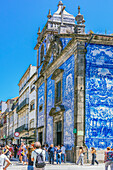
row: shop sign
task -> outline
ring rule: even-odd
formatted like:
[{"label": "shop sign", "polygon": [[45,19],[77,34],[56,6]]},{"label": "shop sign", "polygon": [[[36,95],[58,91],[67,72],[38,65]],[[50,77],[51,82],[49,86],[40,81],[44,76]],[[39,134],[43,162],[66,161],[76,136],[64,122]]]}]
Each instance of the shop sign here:
[{"label": "shop sign", "polygon": [[15,137],[19,137],[20,133],[19,132],[15,132],[14,135]]},{"label": "shop sign", "polygon": [[14,137],[14,139],[18,140],[20,138],[18,137]]}]

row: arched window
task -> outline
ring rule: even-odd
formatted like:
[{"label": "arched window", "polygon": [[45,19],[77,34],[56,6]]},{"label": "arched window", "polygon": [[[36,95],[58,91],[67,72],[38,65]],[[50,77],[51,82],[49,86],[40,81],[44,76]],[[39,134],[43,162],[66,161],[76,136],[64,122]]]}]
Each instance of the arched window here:
[{"label": "arched window", "polygon": [[40,58],[40,63],[44,62],[43,61],[44,53],[44,45],[43,43],[41,47]]}]

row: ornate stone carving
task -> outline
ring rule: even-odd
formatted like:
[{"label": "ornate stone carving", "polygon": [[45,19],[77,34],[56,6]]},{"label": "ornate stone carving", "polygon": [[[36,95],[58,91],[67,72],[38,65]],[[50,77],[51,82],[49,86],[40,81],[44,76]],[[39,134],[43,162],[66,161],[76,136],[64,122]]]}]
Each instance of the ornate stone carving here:
[{"label": "ornate stone carving", "polygon": [[41,71],[39,72],[42,73],[46,68],[49,62],[52,55],[53,55],[53,57],[54,61],[57,57],[58,56],[59,56],[63,48],[62,41],[61,43],[60,38],[55,36],[54,39],[52,36],[50,40],[51,43],[47,53],[45,57],[45,61],[44,59],[43,64]]},{"label": "ornate stone carving", "polygon": [[55,116],[57,114],[61,113],[65,111],[64,105],[58,105],[58,106],[51,108],[50,112],[49,113],[50,116]]},{"label": "ornate stone carving", "polygon": [[53,74],[51,78],[53,80],[57,77],[59,77],[57,76],[65,70],[62,69],[56,69]]},{"label": "ornate stone carving", "polygon": [[53,54],[54,59],[56,59],[56,57],[60,55],[61,52],[63,47],[62,48],[62,44],[59,38],[55,37],[53,41],[53,42],[52,46],[51,51]]}]

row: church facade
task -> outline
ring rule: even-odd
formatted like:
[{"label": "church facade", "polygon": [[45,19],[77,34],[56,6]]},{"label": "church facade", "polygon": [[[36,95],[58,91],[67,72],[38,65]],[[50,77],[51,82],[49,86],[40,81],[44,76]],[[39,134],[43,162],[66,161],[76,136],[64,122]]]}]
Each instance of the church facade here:
[{"label": "church facade", "polygon": [[[52,16],[50,9],[49,11],[47,23],[41,32],[39,27],[37,42],[35,49],[37,52],[37,80],[35,81],[36,87],[36,104],[37,110],[36,114],[37,120],[36,127],[36,140],[39,140],[43,145],[44,143],[58,145],[65,144],[67,155],[67,160],[76,161],[78,157],[78,148],[83,145],[87,152],[87,158],[88,156],[88,151],[91,147],[95,147],[98,150],[104,150],[108,146],[113,147],[113,36],[90,34],[85,34],[85,21],[83,15],[80,14],[80,7],[78,7],[78,15],[75,17],[65,11],[65,7],[61,1],[59,1],[58,9]],[[78,24],[74,24],[76,20]]]}]

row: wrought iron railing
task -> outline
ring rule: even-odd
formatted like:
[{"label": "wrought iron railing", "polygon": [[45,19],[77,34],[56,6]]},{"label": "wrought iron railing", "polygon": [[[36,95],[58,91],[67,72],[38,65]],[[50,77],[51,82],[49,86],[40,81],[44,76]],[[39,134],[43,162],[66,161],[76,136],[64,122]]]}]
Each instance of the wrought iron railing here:
[{"label": "wrought iron railing", "polygon": [[26,98],[22,103],[21,101],[20,106],[19,104],[16,110],[18,112],[25,106],[29,104],[29,98]]}]

